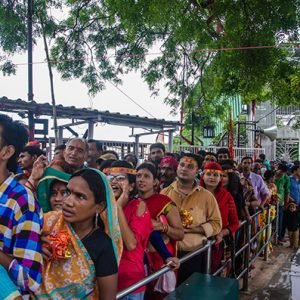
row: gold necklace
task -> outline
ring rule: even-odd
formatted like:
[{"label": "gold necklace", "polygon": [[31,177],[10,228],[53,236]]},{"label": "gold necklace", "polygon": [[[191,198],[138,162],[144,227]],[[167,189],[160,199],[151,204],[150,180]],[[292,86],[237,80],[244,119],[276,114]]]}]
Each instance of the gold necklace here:
[{"label": "gold necklace", "polygon": [[177,187],[177,191],[178,189],[179,193],[185,197],[192,191],[194,186],[194,182],[191,190],[191,191],[187,192],[188,193],[184,192],[183,191],[178,185]]}]

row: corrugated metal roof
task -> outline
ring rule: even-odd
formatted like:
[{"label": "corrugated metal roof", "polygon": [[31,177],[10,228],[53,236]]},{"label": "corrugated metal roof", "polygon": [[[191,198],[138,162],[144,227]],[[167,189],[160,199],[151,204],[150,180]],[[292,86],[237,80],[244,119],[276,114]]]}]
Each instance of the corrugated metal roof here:
[{"label": "corrugated metal roof", "polygon": [[[70,106],[66,107],[62,105],[56,105],[57,114],[57,118],[62,119],[72,119],[99,122],[115,125],[139,128],[156,129],[164,129],[180,127],[180,122],[173,121],[169,121],[162,119],[143,117],[136,115],[122,114],[118,112],[115,113],[107,111],[101,111],[94,109],[82,108],[78,108],[74,106]],[[13,100],[3,96],[0,100],[0,111],[17,113],[22,114],[26,114],[29,110],[36,116],[53,116],[52,107],[49,103],[38,103],[34,101],[30,102],[19,99]]]}]

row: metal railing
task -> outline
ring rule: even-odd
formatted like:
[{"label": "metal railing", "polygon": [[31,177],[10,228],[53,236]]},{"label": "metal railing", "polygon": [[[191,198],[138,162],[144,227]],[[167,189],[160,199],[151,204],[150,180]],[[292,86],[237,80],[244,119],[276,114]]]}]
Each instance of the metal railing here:
[{"label": "metal railing", "polygon": [[[126,154],[135,152],[136,143],[134,142],[119,141],[99,140],[102,145],[104,150],[113,150],[118,154],[120,158],[123,158]],[[216,153],[219,149],[225,147],[209,146],[205,147],[203,146],[199,146],[181,145],[173,144],[173,153],[179,153],[183,151],[188,151],[196,154],[200,150],[204,150],[208,152],[212,152]],[[235,160],[239,161],[245,156],[258,157],[260,153],[265,153],[265,148],[248,148],[234,147],[234,152]],[[54,142],[54,138],[48,137],[50,138],[38,138],[36,139],[43,143],[43,149],[46,151],[49,162],[53,157],[55,145]],[[138,154],[138,158],[142,161],[148,158],[151,143],[139,143]],[[69,140],[64,138],[63,143],[65,143]],[[168,152],[168,147],[169,146],[165,145],[167,150]]]},{"label": "metal railing", "polygon": [[[243,157],[248,156],[254,157],[255,155],[258,159],[259,154],[265,153],[265,149],[263,148],[252,148],[234,147],[234,159],[239,162]],[[205,146],[207,147],[202,146],[198,146],[180,145],[173,145],[173,152],[175,152],[188,151],[196,154],[199,150],[204,150],[207,152],[212,152],[217,153],[218,149],[225,148],[227,147],[223,146],[225,147],[211,146]]]},{"label": "metal railing", "polygon": [[[135,149],[135,142],[118,141],[104,140],[100,140],[98,141],[102,144],[103,150],[112,150],[116,152],[119,156],[120,159],[123,159],[125,155],[129,153],[133,153]],[[54,138],[45,139],[43,139],[38,138],[36,139],[47,144],[46,148],[45,148],[47,155],[47,159],[51,160],[53,156],[55,147]],[[138,158],[143,160],[148,155],[151,143],[139,143],[139,149]],[[64,139],[63,142],[65,144],[67,143],[68,139]]]},{"label": "metal railing", "polygon": [[[262,211],[260,210],[251,216],[251,221],[244,220],[240,225],[238,231],[242,231],[245,226],[246,241],[240,249],[235,249],[235,245],[233,245],[233,250],[230,257],[224,261],[218,270],[211,275],[215,276],[219,275],[227,266],[230,262],[234,266],[235,259],[240,255],[244,255],[244,264],[240,274],[231,276],[238,280],[243,278],[243,283],[242,290],[248,290],[249,270],[258,256],[259,257],[264,251],[264,260],[268,261],[268,246],[273,238],[276,245],[278,241],[278,221],[279,207],[277,203],[276,211],[276,215],[273,220],[271,220],[270,211],[270,207],[266,207],[267,215],[266,224],[257,232],[251,237],[251,223]],[[120,299],[141,287],[151,282],[172,269],[170,266],[166,265],[159,270],[118,293],[116,299]],[[195,256],[205,252],[207,256],[206,265],[206,273],[211,274],[211,260],[212,248],[215,243],[215,240],[207,240],[204,246],[192,252],[191,252],[179,259],[180,265]],[[259,251],[251,258],[251,246],[258,237],[264,233],[265,232],[264,242]],[[271,234],[269,228],[275,229]],[[275,227],[273,225],[275,221]]]}]

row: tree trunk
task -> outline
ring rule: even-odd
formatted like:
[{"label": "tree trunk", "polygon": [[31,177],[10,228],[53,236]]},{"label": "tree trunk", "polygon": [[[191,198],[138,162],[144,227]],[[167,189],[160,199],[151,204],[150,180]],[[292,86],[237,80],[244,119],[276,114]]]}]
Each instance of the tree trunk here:
[{"label": "tree trunk", "polygon": [[56,103],[54,89],[54,85],[53,76],[52,67],[50,59],[49,50],[47,42],[45,30],[44,25],[42,18],[40,18],[41,25],[42,31],[43,40],[44,44],[44,48],[46,56],[49,74],[50,84],[51,93],[52,105],[54,129],[55,145],[56,147],[58,144],[58,133],[57,118]]}]

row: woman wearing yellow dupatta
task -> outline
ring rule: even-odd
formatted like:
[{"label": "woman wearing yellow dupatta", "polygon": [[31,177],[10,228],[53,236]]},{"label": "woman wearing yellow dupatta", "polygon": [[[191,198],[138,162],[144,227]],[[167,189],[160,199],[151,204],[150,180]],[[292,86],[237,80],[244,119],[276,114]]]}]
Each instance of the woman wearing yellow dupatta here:
[{"label": "woman wearing yellow dupatta", "polygon": [[[45,215],[44,230],[49,232],[47,248],[43,253],[51,255],[44,265],[42,285],[36,294],[36,298],[53,299],[93,299],[110,300],[115,299],[117,288],[117,265],[122,249],[122,242],[117,217],[116,202],[105,177],[102,173],[94,169],[84,169],[72,175],[67,185],[68,195],[63,202],[62,212],[51,212]],[[104,223],[100,215],[104,216]]]}]

